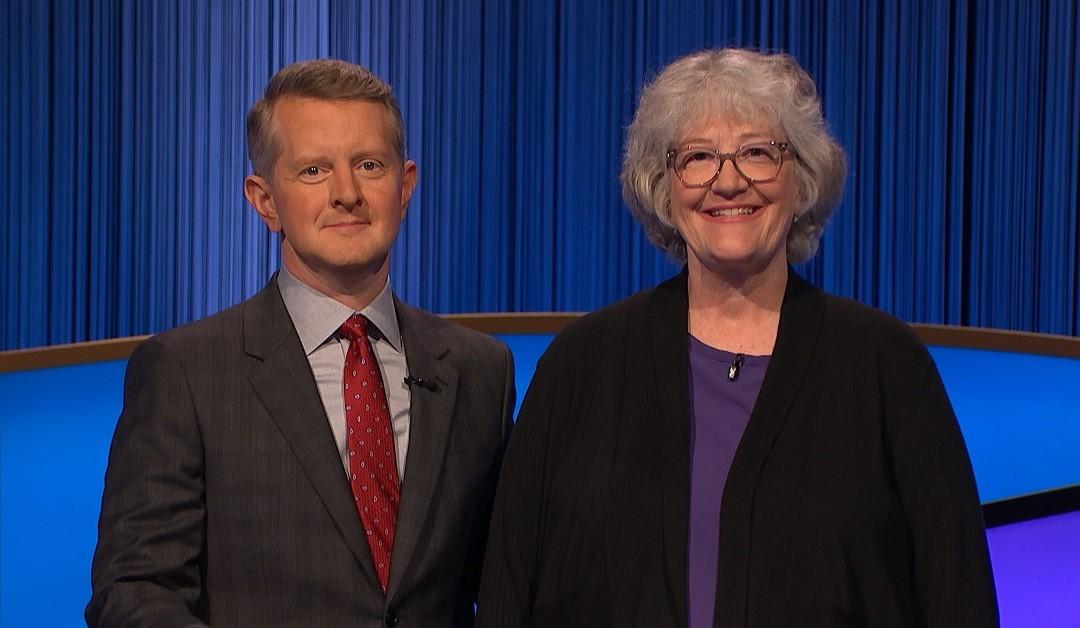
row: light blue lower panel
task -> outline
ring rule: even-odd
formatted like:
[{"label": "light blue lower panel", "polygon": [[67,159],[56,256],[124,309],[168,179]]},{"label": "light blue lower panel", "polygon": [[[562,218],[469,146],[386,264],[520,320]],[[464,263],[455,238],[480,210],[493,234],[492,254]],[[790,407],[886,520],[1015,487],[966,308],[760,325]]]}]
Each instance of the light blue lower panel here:
[{"label": "light blue lower panel", "polygon": [[938,366],[960,422],[974,467],[981,498],[983,503],[1080,483],[1080,360],[981,350],[932,347],[931,352]]},{"label": "light blue lower panel", "polygon": [[89,573],[109,445],[122,401],[122,382],[126,360],[0,375],[0,625],[6,628],[82,626],[82,610],[90,594]]}]

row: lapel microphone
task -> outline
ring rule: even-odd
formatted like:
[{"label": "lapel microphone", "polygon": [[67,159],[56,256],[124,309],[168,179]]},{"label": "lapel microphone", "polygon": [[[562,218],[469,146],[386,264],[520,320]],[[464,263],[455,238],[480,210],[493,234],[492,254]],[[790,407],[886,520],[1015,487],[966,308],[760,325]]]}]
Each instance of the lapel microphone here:
[{"label": "lapel microphone", "polygon": [[410,376],[404,377],[404,383],[411,388],[415,386],[434,392],[438,390],[438,385],[433,381],[422,378]]},{"label": "lapel microphone", "polygon": [[741,353],[737,353],[734,358],[728,370],[728,380],[732,382],[736,381],[738,377],[745,360],[745,356]]}]

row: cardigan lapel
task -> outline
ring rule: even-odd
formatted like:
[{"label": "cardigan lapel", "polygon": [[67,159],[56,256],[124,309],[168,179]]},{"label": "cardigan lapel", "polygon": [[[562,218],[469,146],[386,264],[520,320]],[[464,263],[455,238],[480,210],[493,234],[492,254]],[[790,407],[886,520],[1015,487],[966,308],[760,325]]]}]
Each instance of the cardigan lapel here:
[{"label": "cardigan lapel", "polygon": [[249,376],[250,383],[288,443],[348,547],[376,587],[377,576],[327,419],[310,367],[278,288],[275,274],[269,285],[247,303],[244,310],[244,343],[246,352],[258,361],[251,369]]},{"label": "cardigan lapel", "polygon": [[688,383],[688,307],[687,272],[685,268],[681,274],[657,286],[649,301],[646,325],[647,333],[651,338],[658,415],[656,441],[659,446],[663,515],[663,539],[667,581],[678,625],[687,625],[687,572],[688,551],[687,544],[689,504],[690,410]]},{"label": "cardigan lapel", "polygon": [[459,371],[443,359],[450,350],[439,332],[438,325],[446,324],[395,299],[409,374],[433,382],[435,390],[417,386],[411,388],[409,443],[401,492],[386,599],[393,599],[414,556],[439,484],[448,481],[442,475],[454,410]]},{"label": "cardigan lapel", "polygon": [[[716,618],[745,617],[752,508],[757,481],[808,369],[822,321],[825,301],[821,292],[789,270],[776,344],[760,393],[726,481],[720,516],[720,539]],[[650,297],[645,325],[652,342],[655,387],[661,419],[657,422],[663,507],[663,536],[667,581],[679,626],[687,623],[687,588],[690,434],[690,426],[687,270],[659,285]]]},{"label": "cardigan lapel", "polygon": [[775,347],[747,427],[738,447],[727,478],[721,505],[717,592],[715,617],[736,620],[735,624],[724,623],[725,626],[742,626],[746,611],[753,512],[757,484],[775,441],[784,426],[788,414],[808,370],[823,320],[825,300],[821,292],[797,276],[793,270],[789,269]]}]

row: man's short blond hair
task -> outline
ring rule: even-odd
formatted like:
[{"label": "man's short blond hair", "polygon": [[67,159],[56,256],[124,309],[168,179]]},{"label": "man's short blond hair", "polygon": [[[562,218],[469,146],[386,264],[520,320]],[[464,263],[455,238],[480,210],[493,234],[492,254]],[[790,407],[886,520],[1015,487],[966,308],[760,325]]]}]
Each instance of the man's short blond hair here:
[{"label": "man's short blond hair", "polygon": [[405,160],[405,135],[403,118],[390,86],[362,66],[336,59],[318,59],[291,64],[278,71],[267,84],[263,96],[249,110],[246,122],[248,155],[255,174],[269,179],[281,149],[273,127],[273,109],[276,102],[283,97],[302,97],[329,100],[364,101],[381,104],[387,111],[389,140],[401,161]]}]

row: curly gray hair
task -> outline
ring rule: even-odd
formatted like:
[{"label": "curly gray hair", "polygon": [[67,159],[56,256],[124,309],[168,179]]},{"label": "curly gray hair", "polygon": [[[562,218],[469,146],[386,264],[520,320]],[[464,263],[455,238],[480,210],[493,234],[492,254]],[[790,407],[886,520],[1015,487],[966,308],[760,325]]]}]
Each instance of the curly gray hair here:
[{"label": "curly gray hair", "polygon": [[793,145],[800,204],[799,219],[790,229],[787,241],[788,261],[798,263],[810,259],[816,252],[821,233],[841,197],[846,169],[845,153],[826,128],[816,87],[810,75],[789,55],[764,53],[743,49],[732,48],[700,51],[674,61],[643,88],[638,107],[627,134],[621,181],[624,200],[652,243],[678,262],[686,261],[686,244],[673,225],[670,204],[670,180],[667,176],[667,152],[692,125],[711,115],[722,114],[743,122],[765,118],[787,136],[783,139]]}]

